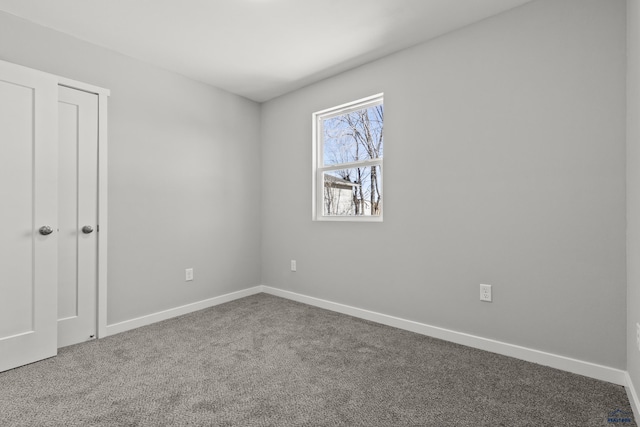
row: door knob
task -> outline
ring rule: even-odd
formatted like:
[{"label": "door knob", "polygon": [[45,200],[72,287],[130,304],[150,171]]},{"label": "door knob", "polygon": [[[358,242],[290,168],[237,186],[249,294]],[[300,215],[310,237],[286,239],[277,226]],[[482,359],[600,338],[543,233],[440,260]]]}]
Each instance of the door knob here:
[{"label": "door knob", "polygon": [[84,234],[88,234],[92,233],[93,229],[91,226],[87,225],[86,225],[82,227],[82,231]]},{"label": "door knob", "polygon": [[49,226],[43,226],[39,228],[39,233],[42,235],[48,235],[52,233],[53,231],[53,229]]}]

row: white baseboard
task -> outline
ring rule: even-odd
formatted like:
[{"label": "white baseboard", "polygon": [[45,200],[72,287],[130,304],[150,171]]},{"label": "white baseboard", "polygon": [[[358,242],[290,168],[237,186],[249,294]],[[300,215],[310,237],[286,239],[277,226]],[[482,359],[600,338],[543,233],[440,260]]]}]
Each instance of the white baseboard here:
[{"label": "white baseboard", "polygon": [[106,336],[112,335],[175,317],[214,306],[263,292],[263,286],[259,285],[254,287],[234,292],[185,305],[155,313],[113,324],[106,326]]},{"label": "white baseboard", "polygon": [[634,415],[635,420],[640,420],[640,401],[634,385],[628,372],[625,372],[625,389],[631,405]]},{"label": "white baseboard", "polygon": [[106,336],[112,335],[228,302],[262,292],[340,313],[455,343],[539,364],[585,376],[625,386],[637,420],[640,419],[640,402],[635,389],[627,372],[622,370],[499,341],[387,315],[338,303],[262,285],[254,287],[166,310],[106,326]]},{"label": "white baseboard", "polygon": [[628,384],[626,371],[524,347],[425,324],[375,312],[325,300],[275,288],[267,286],[262,286],[263,292],[310,305],[405,330],[471,347],[539,364],[623,386]]}]

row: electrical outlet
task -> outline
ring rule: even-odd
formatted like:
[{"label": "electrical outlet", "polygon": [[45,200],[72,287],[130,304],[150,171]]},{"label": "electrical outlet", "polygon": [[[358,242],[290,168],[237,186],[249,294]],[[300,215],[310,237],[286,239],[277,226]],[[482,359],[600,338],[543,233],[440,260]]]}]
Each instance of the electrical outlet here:
[{"label": "electrical outlet", "polygon": [[193,281],[194,279],[194,275],[193,268],[187,268],[185,271],[185,281]]},{"label": "electrical outlet", "polygon": [[640,351],[640,323],[637,323],[636,326],[636,338],[638,350]]},{"label": "electrical outlet", "polygon": [[297,270],[297,265],[296,260],[291,260],[291,270],[292,272],[296,272]]},{"label": "electrical outlet", "polygon": [[482,284],[480,284],[480,300],[483,301],[488,302],[492,302],[492,285]]}]

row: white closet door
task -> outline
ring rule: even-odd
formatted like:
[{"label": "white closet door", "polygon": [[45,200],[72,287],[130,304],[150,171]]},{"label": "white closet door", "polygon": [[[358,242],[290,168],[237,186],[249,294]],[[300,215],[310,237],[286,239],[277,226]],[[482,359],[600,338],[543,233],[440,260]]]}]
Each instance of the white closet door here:
[{"label": "white closet door", "polygon": [[57,351],[57,197],[57,80],[53,76],[0,60],[0,372],[12,368],[56,355]]},{"label": "white closet door", "polygon": [[58,151],[59,155],[58,206],[59,225],[58,248],[58,348],[92,339],[96,337],[97,285],[97,189],[98,143],[98,95],[60,86],[58,111],[59,121]]}]

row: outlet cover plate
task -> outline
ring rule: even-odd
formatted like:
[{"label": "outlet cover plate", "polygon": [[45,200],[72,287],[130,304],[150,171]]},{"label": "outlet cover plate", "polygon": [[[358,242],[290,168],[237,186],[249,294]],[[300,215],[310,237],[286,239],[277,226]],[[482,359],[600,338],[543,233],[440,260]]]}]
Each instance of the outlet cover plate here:
[{"label": "outlet cover plate", "polygon": [[480,300],[483,301],[488,302],[492,302],[492,285],[484,284],[480,284]]}]

